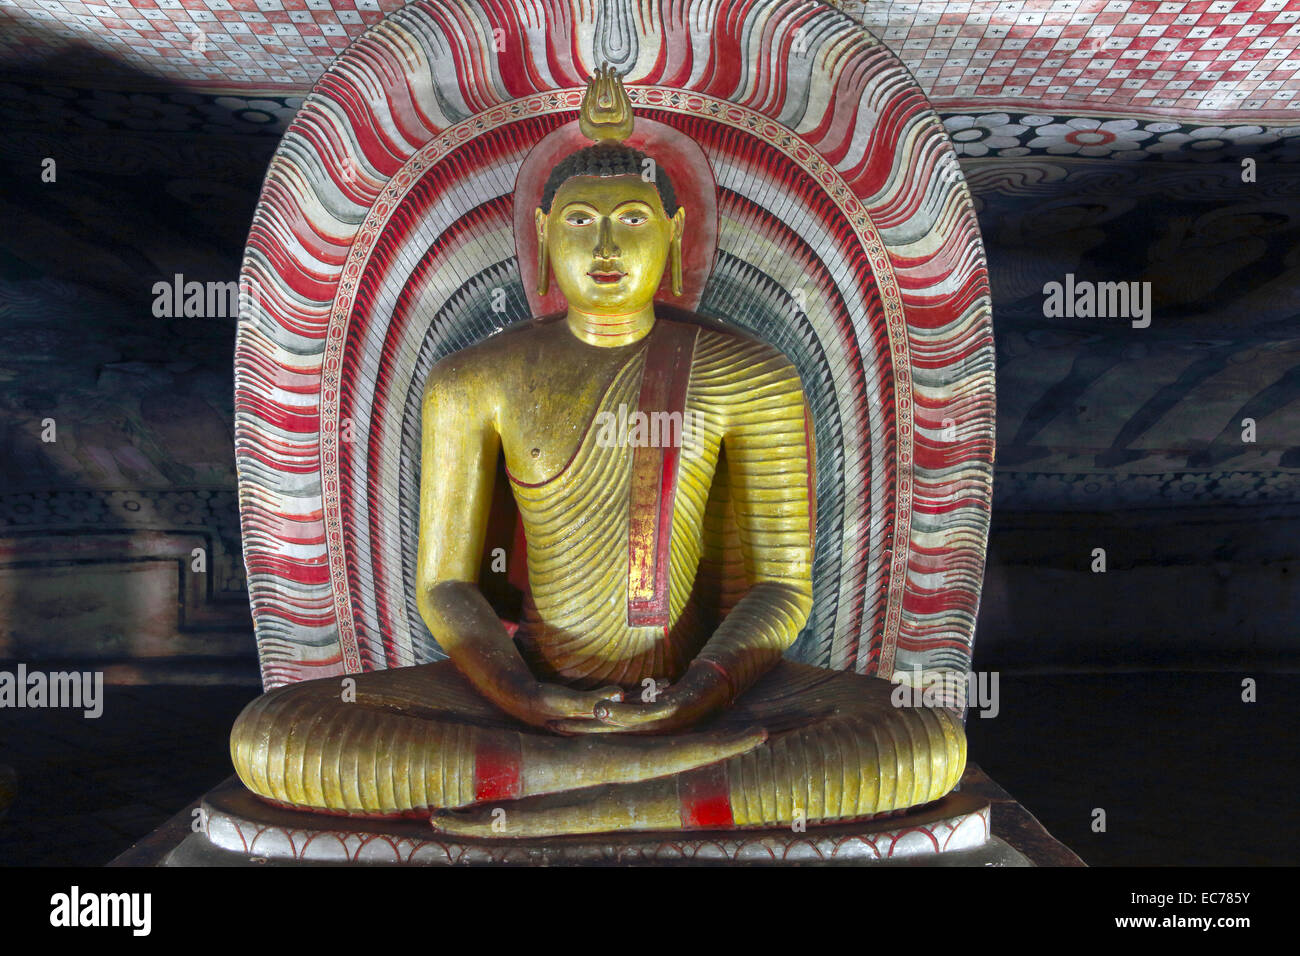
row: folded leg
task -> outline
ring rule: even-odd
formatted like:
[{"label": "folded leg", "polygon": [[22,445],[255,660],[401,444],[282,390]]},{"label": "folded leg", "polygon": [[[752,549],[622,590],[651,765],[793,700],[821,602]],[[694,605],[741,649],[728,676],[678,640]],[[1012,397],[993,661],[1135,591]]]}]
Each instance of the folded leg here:
[{"label": "folded leg", "polygon": [[516,799],[614,783],[630,783],[671,775],[722,760],[757,746],[767,737],[762,729],[731,727],[673,738],[620,737],[615,735],[555,736],[522,725],[483,700],[449,661],[377,672],[350,677],[317,680],[281,687],[249,703],[236,722],[231,735],[231,757],[242,783],[263,798],[292,807],[366,816],[410,815],[474,804],[489,806]]},{"label": "folded leg", "polygon": [[765,743],[721,762],[664,779],[435,814],[434,828],[457,836],[530,837],[576,833],[787,826],[858,819],[935,801],[953,789],[965,768],[965,735],[959,719],[947,710],[893,706],[891,684],[883,680],[783,662],[709,728],[716,732],[733,732],[745,726],[763,726],[771,735]]}]

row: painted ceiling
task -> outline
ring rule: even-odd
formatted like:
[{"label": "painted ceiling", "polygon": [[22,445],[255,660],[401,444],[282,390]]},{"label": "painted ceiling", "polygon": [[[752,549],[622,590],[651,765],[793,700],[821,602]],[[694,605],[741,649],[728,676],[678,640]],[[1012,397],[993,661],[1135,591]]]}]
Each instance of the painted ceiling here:
[{"label": "painted ceiling", "polygon": [[[835,5],[867,26],[902,58],[943,116],[961,156],[1014,158],[1039,154],[1101,158],[1198,157],[1227,150],[1290,151],[1290,137],[1300,132],[1300,0],[1197,0],[1193,2],[1124,2],[1120,0],[947,0],[894,3],[836,0]],[[402,4],[402,0],[109,0],[105,4],[69,0],[0,0],[0,100],[0,115],[13,124],[29,119],[33,98],[44,99],[45,116],[75,129],[157,129],[199,132],[278,132],[335,55],[362,31]]]},{"label": "painted ceiling", "polygon": [[[1175,116],[1292,124],[1300,106],[1300,5],[1292,0],[1196,0],[1192,2],[1125,2],[1121,0],[932,0],[928,2],[870,2],[839,0],[833,4],[868,27],[900,56],[941,111],[1099,112],[1116,115]],[[0,61],[18,69],[63,57],[59,71],[69,78],[95,76],[102,60],[117,61],[150,78],[198,90],[305,92],[342,48],[369,26],[402,5],[402,0],[105,0],[0,0]]]}]

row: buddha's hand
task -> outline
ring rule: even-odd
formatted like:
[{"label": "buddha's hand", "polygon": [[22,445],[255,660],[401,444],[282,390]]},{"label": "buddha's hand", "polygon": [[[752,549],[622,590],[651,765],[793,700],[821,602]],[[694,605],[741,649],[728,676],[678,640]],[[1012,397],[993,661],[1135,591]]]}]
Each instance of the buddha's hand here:
[{"label": "buddha's hand", "polygon": [[612,686],[591,690],[580,690],[553,683],[533,682],[514,695],[516,699],[513,706],[507,708],[513,715],[529,724],[540,727],[549,727],[558,722],[571,721],[581,724],[596,721],[596,711],[599,706],[608,702],[622,700],[622,691],[618,686]]},{"label": "buddha's hand", "polygon": [[624,703],[621,699],[609,698],[599,701],[594,711],[594,720],[567,720],[554,723],[551,728],[563,733],[635,733],[654,734],[678,732],[690,728],[726,705],[730,697],[730,688],[718,669],[698,661],[693,662],[682,679],[655,696],[653,700],[636,700]]}]

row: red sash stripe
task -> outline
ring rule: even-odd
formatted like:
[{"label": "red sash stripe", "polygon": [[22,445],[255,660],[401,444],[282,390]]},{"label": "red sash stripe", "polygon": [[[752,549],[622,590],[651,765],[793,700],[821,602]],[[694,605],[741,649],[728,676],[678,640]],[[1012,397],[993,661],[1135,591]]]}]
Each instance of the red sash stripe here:
[{"label": "red sash stripe", "polygon": [[[634,449],[630,493],[628,599],[628,624],[633,627],[666,627],[670,624],[669,591],[671,529],[680,458],[680,441],[677,447],[651,447],[648,441]],[[660,321],[647,348],[638,408],[649,419],[654,412],[675,414],[682,426],[677,438],[686,440],[685,405],[698,329],[694,326]]]}]

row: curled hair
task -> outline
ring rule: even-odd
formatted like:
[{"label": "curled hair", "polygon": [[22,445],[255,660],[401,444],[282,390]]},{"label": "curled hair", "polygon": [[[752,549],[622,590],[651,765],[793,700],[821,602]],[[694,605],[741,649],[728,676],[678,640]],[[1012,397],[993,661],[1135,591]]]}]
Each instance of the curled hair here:
[{"label": "curled hair", "polygon": [[[570,178],[581,176],[608,177],[626,175],[641,175],[646,154],[620,143],[600,143],[569,155],[555,167],[545,183],[540,207],[549,214],[554,197],[561,185]],[[678,205],[673,187],[666,172],[656,163],[654,182],[666,214],[670,217],[677,213]]]}]

